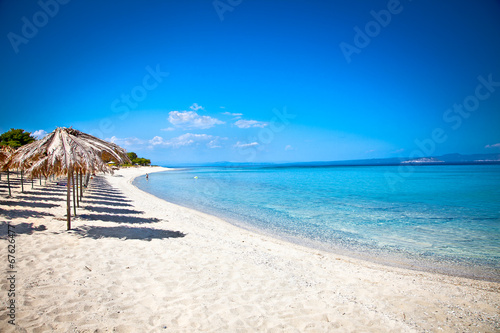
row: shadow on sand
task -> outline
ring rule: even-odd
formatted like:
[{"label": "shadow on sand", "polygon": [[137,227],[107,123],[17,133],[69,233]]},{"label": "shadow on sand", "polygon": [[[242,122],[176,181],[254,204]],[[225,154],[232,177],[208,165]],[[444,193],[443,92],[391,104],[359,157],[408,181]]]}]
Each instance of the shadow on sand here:
[{"label": "shadow on sand", "polygon": [[48,203],[38,202],[27,202],[16,200],[18,201],[0,201],[0,205],[11,206],[18,206],[38,208],[51,208],[60,206],[60,205]]},{"label": "shadow on sand", "polygon": [[118,191],[106,190],[97,190],[93,188],[93,189],[89,191],[89,193],[97,195],[110,195],[114,196],[123,197],[123,193]]},{"label": "shadow on sand", "polygon": [[49,216],[54,216],[53,214],[44,212],[39,212],[32,210],[15,210],[17,209],[9,210],[4,210],[0,208],[0,216],[11,219],[18,218],[39,218]]},{"label": "shadow on sand", "polygon": [[132,227],[121,226],[115,227],[103,227],[83,226],[83,227],[75,229],[71,231],[83,238],[88,238],[99,239],[103,238],[132,239],[150,241],[154,239],[179,238],[187,235],[178,231],[163,230],[150,228]]},{"label": "shadow on sand", "polygon": [[[48,229],[43,225],[36,227],[33,226],[33,223],[21,223],[19,224],[11,224],[11,229],[10,227],[11,234],[13,231],[16,235],[20,234],[24,234],[31,235],[33,232],[38,231],[43,231]],[[2,222],[1,224],[0,222],[0,238],[6,238],[8,234],[8,225],[6,222]]]},{"label": "shadow on sand", "polygon": [[131,200],[127,199],[127,197],[116,196],[108,195],[97,195],[93,193],[92,194],[85,196],[84,195],[84,199],[97,200],[107,200],[114,201],[127,202],[131,202]]},{"label": "shadow on sand", "polygon": [[[96,204],[100,205],[113,206],[118,206],[125,207],[125,206],[129,207],[133,207],[133,205],[127,203],[123,203],[119,201],[115,201],[97,200],[86,200],[85,196],[83,199],[83,203],[87,204],[86,205]],[[89,208],[86,206],[87,210]]]},{"label": "shadow on sand", "polygon": [[111,215],[89,214],[79,214],[78,217],[85,220],[102,221],[120,223],[135,223],[139,224],[148,223],[154,223],[162,221],[157,218],[145,218],[133,216],[117,215]]},{"label": "shadow on sand", "polygon": [[65,201],[63,197],[45,196],[38,196],[31,195],[33,196],[16,196],[13,198],[29,201],[38,201],[36,202],[45,201],[53,201],[61,203],[64,202],[65,204]]},{"label": "shadow on sand", "polygon": [[121,214],[142,214],[145,212],[136,210],[122,208],[106,207],[91,206],[87,206],[86,209],[90,211],[100,213]]}]

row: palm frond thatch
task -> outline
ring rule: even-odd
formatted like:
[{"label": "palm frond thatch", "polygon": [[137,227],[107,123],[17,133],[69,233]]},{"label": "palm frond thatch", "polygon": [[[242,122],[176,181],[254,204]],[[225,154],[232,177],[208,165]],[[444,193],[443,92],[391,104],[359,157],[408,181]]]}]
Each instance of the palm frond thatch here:
[{"label": "palm frond thatch", "polygon": [[6,146],[0,146],[0,166],[7,162],[8,158],[13,154],[15,150],[12,147],[8,146],[4,145]]},{"label": "palm frond thatch", "polygon": [[8,186],[9,198],[11,195],[11,189],[9,171],[8,167],[4,167],[7,163],[9,159],[14,152],[15,150],[11,147],[6,145],[2,145],[0,149],[0,171],[7,171],[7,182]]},{"label": "palm frond thatch", "polygon": [[118,163],[131,163],[125,150],[117,145],[100,139],[72,128],[58,128],[51,133],[47,135],[42,139],[21,147],[9,158],[5,167],[22,169],[26,171],[28,175],[34,177],[52,175],[66,175],[69,170],[84,173],[88,172],[92,173],[97,172],[112,172],[112,170],[103,160],[103,156],[107,159],[113,160]]},{"label": "palm frond thatch", "polygon": [[67,225],[68,231],[71,227],[70,216],[70,194],[71,180],[73,177],[73,172],[82,173],[106,172],[113,173],[112,169],[102,159],[111,160],[121,164],[126,163],[131,163],[126,151],[117,145],[100,139],[72,128],[65,128],[59,127],[42,139],[23,146],[18,149],[11,155],[7,159],[1,169],[18,168],[25,171],[29,176],[34,177],[54,175],[67,175]]}]

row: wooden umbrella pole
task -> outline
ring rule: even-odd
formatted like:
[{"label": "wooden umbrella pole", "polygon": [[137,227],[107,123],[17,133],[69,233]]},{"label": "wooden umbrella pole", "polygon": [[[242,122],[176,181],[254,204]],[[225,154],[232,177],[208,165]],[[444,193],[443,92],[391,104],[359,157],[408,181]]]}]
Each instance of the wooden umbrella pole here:
[{"label": "wooden umbrella pole", "polygon": [[31,189],[33,189],[33,175],[31,178]]},{"label": "wooden umbrella pole", "polygon": [[80,198],[83,198],[83,177],[81,171],[80,174]]},{"label": "wooden umbrella pole", "polygon": [[77,170],[75,179],[76,195],[76,201],[78,209],[80,207],[79,204],[79,193],[78,186],[82,184],[79,184],[79,180],[78,178],[79,174]]},{"label": "wooden umbrella pole", "polygon": [[70,199],[70,195],[71,177],[71,171],[72,170],[68,169],[67,174],[67,230],[70,230],[71,228],[71,214]]},{"label": "wooden umbrella pole", "polygon": [[77,215],[76,210],[76,203],[75,192],[75,188],[74,175],[72,171],[72,175],[71,175],[73,183],[73,200],[74,216],[76,216]]},{"label": "wooden umbrella pole", "polygon": [[10,173],[8,168],[7,171],[7,179],[8,185],[9,197],[11,196],[11,192],[10,179]]},{"label": "wooden umbrella pole", "polygon": [[87,191],[89,189],[90,181],[90,172],[87,172],[85,178],[85,190]]},{"label": "wooden umbrella pole", "polygon": [[24,188],[23,175],[23,170],[21,170],[21,190],[22,194],[24,192]]}]

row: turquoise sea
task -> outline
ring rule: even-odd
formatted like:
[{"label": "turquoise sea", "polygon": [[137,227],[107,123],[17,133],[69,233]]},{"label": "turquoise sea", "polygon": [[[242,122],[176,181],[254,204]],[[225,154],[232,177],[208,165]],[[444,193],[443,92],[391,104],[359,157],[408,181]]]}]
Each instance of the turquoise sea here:
[{"label": "turquoise sea", "polygon": [[409,169],[396,166],[356,167],[248,167],[226,168],[203,167],[149,174],[149,182],[142,176],[133,181],[137,187],[167,201],[218,216],[241,227],[304,245],[385,264],[489,280],[500,281],[500,165],[442,165],[438,166],[414,166]]}]

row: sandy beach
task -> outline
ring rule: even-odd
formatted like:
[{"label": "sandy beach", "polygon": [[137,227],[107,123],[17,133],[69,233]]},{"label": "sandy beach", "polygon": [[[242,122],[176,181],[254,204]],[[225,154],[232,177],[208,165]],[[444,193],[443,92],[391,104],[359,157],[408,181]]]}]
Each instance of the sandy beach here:
[{"label": "sandy beach", "polygon": [[[385,266],[303,247],[238,228],[218,218],[166,202],[136,188],[131,182],[135,177],[148,173],[167,170],[159,167],[120,169],[113,175],[97,175],[86,192],[72,224],[74,230],[66,231],[65,208],[65,188],[52,182],[25,186],[25,194],[15,187],[12,198],[5,198],[5,187],[1,189],[0,209],[1,221],[0,259],[2,263],[0,332],[313,332],[500,332],[500,284]],[[15,326],[10,324],[8,294],[11,287],[8,271],[8,222],[15,227]]]}]

